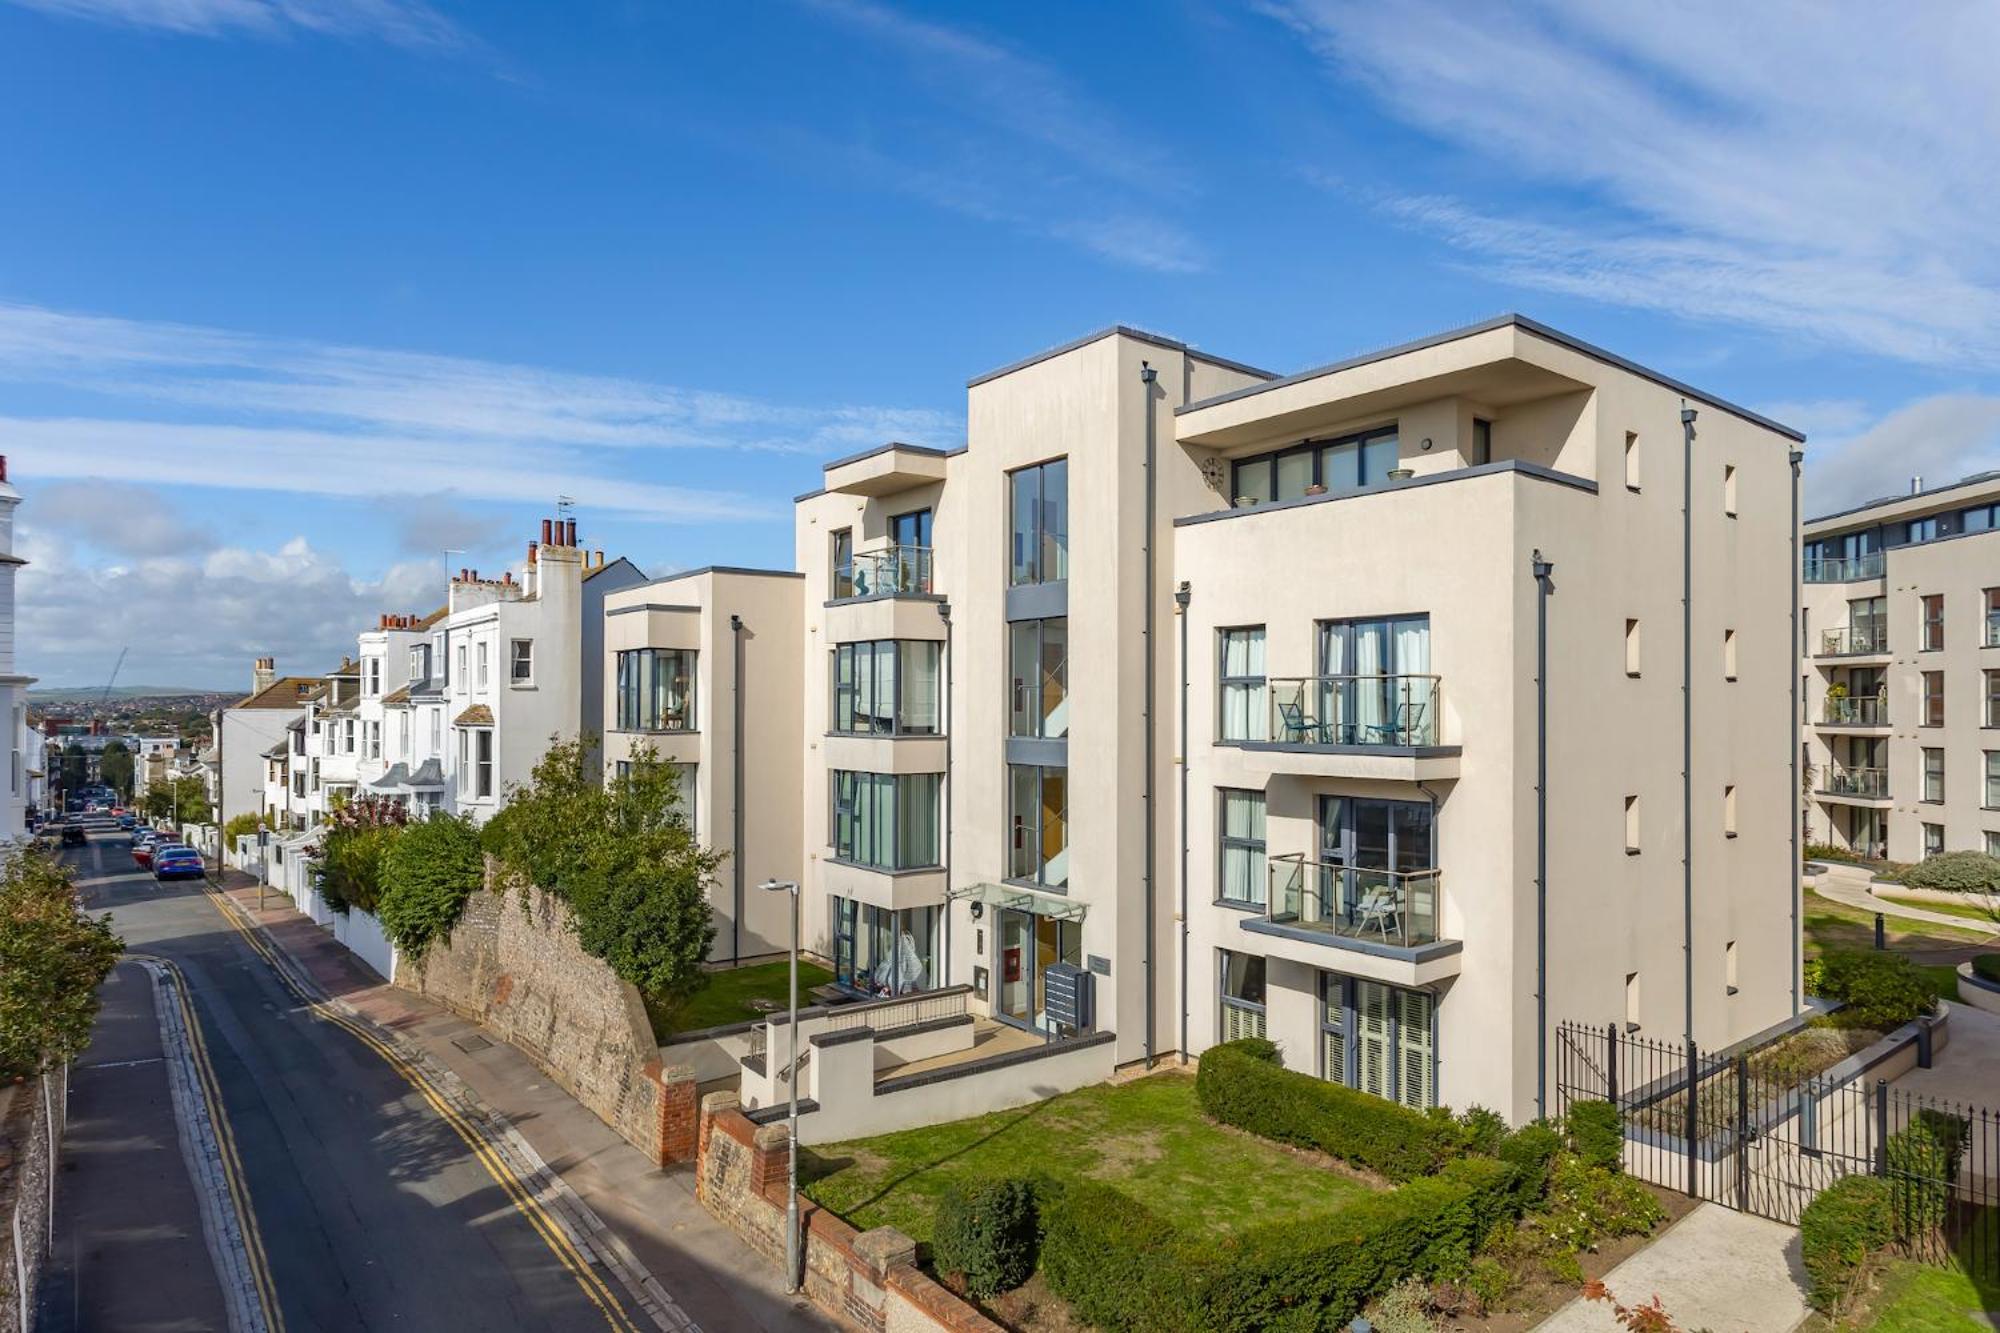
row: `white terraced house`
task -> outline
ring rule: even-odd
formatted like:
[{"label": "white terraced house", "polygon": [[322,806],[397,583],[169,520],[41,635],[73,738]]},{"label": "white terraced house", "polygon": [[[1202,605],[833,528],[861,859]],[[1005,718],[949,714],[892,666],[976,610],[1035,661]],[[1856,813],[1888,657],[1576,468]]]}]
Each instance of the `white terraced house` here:
[{"label": "white terraced house", "polygon": [[362,682],[357,710],[362,748],[356,767],[360,791],[366,796],[400,799],[419,812],[440,807],[445,786],[438,746],[423,744],[412,699],[413,691],[429,681],[432,652],[431,629],[446,616],[443,607],[428,616],[382,614],[375,629],[359,636],[357,646]]},{"label": "white terraced house", "polygon": [[1927,490],[1914,478],[1909,492],[1808,521],[1804,526],[1801,670],[1806,683],[1804,761],[1810,773],[1807,837],[1865,855],[1912,862],[1945,850],[1981,850],[2000,856],[2000,473],[1986,473]]},{"label": "white terraced house", "polygon": [[[950,450],[892,444],[825,465],[824,485],[796,502],[796,559],[804,579],[799,869],[807,940],[857,1000],[969,985],[973,1013],[1037,1038],[1114,1032],[1117,1063],[1191,1053],[1244,1033],[1269,1035],[1292,1067],[1415,1105],[1481,1103],[1523,1120],[1543,1106],[1548,1035],[1559,1021],[1612,1022],[1713,1048],[1757,1033],[1797,1011],[1797,751],[1793,742],[1796,432],[1525,318],[1512,316],[1283,379],[1131,328],[1112,328],[971,381],[966,445]],[[714,655],[719,645],[703,600],[661,596],[647,644]]]}]

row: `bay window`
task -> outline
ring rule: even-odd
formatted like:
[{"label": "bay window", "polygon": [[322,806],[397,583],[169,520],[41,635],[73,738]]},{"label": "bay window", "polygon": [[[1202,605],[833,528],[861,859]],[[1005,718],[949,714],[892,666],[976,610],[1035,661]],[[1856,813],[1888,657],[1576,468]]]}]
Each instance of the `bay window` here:
[{"label": "bay window", "polygon": [[921,640],[882,640],[837,644],[833,652],[833,731],[840,734],[933,736],[941,733],[941,643]]},{"label": "bay window", "polygon": [[695,729],[695,686],[698,652],[690,649],[645,648],[618,652],[615,666],[617,730],[625,731],[690,731]]},{"label": "bay window", "polygon": [[935,867],[940,859],[939,798],[942,774],[894,775],[835,770],[830,774],[832,787],[831,842],[836,859],[876,869],[900,870]]},{"label": "bay window", "polygon": [[898,910],[885,909],[835,895],[831,901],[834,944],[835,982],[844,989],[880,999],[933,989],[938,983],[937,972],[940,907],[926,907]]}]

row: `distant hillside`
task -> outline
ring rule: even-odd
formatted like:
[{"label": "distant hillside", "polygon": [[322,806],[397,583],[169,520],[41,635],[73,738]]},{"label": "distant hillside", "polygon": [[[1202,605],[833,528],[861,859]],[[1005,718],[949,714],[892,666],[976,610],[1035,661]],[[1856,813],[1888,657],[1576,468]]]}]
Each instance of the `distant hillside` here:
[{"label": "distant hillside", "polygon": [[[214,694],[243,693],[240,688],[234,691],[177,686],[132,685],[114,687],[110,692],[110,698],[123,700],[162,697],[183,697]],[[32,688],[27,691],[27,699],[31,702],[44,703],[60,703],[94,701],[105,696],[103,687],[78,687],[40,689]]]}]

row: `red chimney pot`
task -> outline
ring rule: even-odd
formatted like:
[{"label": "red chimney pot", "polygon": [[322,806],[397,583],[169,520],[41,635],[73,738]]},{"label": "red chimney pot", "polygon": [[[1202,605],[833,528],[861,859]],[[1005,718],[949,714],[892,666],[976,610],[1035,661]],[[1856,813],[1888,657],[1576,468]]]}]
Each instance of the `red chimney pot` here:
[{"label": "red chimney pot", "polygon": [[551,519],[545,518],[541,521],[541,543],[545,545],[550,544],[552,539],[552,528],[553,524]]}]

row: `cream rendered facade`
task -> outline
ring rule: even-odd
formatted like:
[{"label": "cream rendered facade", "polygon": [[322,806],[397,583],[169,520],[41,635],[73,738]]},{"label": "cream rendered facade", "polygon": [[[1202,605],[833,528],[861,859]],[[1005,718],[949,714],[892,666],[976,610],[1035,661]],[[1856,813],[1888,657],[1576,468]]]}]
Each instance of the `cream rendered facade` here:
[{"label": "cream rendered facade", "polygon": [[1810,772],[1807,838],[1901,861],[1915,861],[1937,850],[1980,850],[2000,854],[2000,531],[1993,527],[2000,503],[2000,474],[1990,473],[1809,521],[1804,525],[1802,665],[1806,762]]},{"label": "cream rendered facade", "polygon": [[710,894],[717,928],[710,956],[717,961],[738,961],[783,953],[790,943],[790,897],[758,889],[763,882],[798,880],[802,834],[795,800],[801,773],[801,576],[794,572],[715,567],[681,573],[621,589],[606,597],[603,614],[602,747],[607,778],[643,747],[681,767],[684,809],[690,809],[698,842],[728,854]]},{"label": "cream rendered facade", "polygon": [[[1132,329],[1110,329],[971,383],[966,447],[948,452],[896,444],[827,465],[824,486],[796,502],[796,560],[804,575],[802,874],[806,943],[879,993],[883,977],[975,986],[974,1008],[1027,1026],[1062,1029],[1043,992],[1063,963],[1090,976],[1093,1028],[1115,1030],[1120,1063],[1203,1049],[1224,1036],[1224,957],[1257,960],[1260,1022],[1296,1068],[1354,1078],[1323,1067],[1329,985],[1351,1046],[1374,1019],[1353,1013],[1359,981],[1425,996],[1424,1076],[1401,1081],[1406,1098],[1535,1114],[1538,1088],[1536,759],[1543,734],[1549,773],[1545,1022],[1632,1020],[1650,1034],[1722,1045],[1787,1019],[1798,1006],[1791,729],[1790,698],[1795,434],[1538,325],[1513,317],[1284,381]],[[1279,677],[1319,677],[1321,625],[1427,616],[1425,674],[1440,677],[1433,736],[1311,734],[1300,743],[1240,744],[1218,730],[1222,629],[1261,626],[1266,722]],[[1274,858],[1321,859],[1325,798],[1423,809],[1441,906],[1425,941],[1344,904],[1346,930],[1282,920],[1267,905]],[[1293,499],[1236,505],[1234,463],[1289,446],[1393,432],[1393,473]],[[1682,800],[1682,402],[1694,409],[1690,797]],[[1265,903],[1220,904],[1222,792],[1258,797],[1260,848],[1233,844]],[[898,693],[865,712],[848,703],[855,653],[894,653]],[[1551,562],[1546,730],[1536,711],[1537,549]],[[1009,650],[1027,623],[1061,651],[1020,670]],[[941,729],[905,687],[938,661]],[[1015,538],[1012,511],[1029,503],[1059,542]],[[1021,488],[1061,461],[1060,505]]]}]

